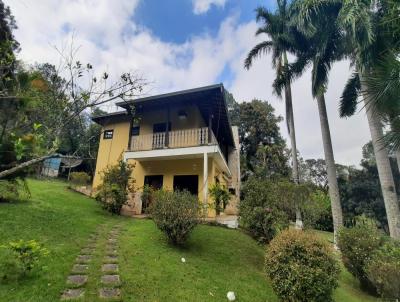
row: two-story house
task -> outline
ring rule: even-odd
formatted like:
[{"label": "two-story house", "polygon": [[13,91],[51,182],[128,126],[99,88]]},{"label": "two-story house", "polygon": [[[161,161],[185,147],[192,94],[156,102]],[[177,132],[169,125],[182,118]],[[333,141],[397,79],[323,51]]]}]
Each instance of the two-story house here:
[{"label": "two-story house", "polygon": [[142,98],[116,104],[125,110],[96,117],[92,121],[102,125],[102,133],[99,146],[95,176],[93,182],[93,188],[97,187],[101,181],[100,173],[107,165],[114,164],[120,156],[135,165],[133,176],[136,182],[137,192],[124,209],[125,214],[139,214],[143,212],[141,198],[141,191],[144,185],[149,185],[156,189],[161,188],[169,190],[181,190],[185,189],[198,196],[201,203],[208,208],[208,216],[213,217],[215,213],[208,190],[213,183],[218,182],[226,186],[232,194],[230,205],[226,211],[232,213],[236,212],[236,206],[239,199],[240,177],[240,166],[238,128],[230,125],[223,84],[209,86]]}]

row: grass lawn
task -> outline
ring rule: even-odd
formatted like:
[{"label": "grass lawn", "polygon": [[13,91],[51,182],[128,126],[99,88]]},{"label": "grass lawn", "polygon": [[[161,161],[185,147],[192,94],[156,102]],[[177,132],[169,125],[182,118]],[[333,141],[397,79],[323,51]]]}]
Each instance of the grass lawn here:
[{"label": "grass lawn", "polygon": [[[80,250],[86,243],[90,234],[99,229],[100,234],[93,260],[89,266],[89,280],[85,287],[85,296],[79,301],[99,301],[97,292],[100,286],[101,251],[105,244],[106,235],[113,225],[119,224],[123,227],[119,240],[119,271],[122,282],[121,288],[123,301],[227,301],[226,293],[231,290],[236,293],[237,301],[278,301],[263,273],[264,248],[258,245],[249,237],[240,231],[210,226],[200,226],[195,229],[186,247],[178,249],[170,246],[151,220],[138,220],[108,215],[93,200],[68,190],[63,182],[29,180],[32,193],[30,201],[7,204],[0,204],[0,245],[16,239],[36,239],[51,251],[44,271],[38,272],[25,279],[0,283],[0,301],[24,302],[29,301],[57,301],[66,285],[66,279]],[[356,282],[349,273],[343,270],[341,275],[340,286],[335,292],[335,301],[375,301],[375,299],[361,292]],[[185,263],[180,262],[182,257],[186,259]]]}]

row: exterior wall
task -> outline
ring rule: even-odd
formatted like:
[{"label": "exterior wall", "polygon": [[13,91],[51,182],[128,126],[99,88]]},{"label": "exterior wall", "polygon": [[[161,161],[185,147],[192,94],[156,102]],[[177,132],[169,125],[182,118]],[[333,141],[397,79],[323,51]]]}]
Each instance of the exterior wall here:
[{"label": "exterior wall", "polygon": [[225,214],[238,214],[238,204],[240,200],[240,189],[241,185],[240,170],[240,153],[239,134],[237,126],[232,126],[232,130],[235,146],[236,147],[231,149],[228,155],[228,165],[232,175],[231,179],[228,185],[229,188],[235,189],[235,195],[231,199],[229,204],[225,210]]},{"label": "exterior wall", "polygon": [[[171,106],[170,113],[171,131],[205,127],[207,126],[200,113],[196,105],[187,105],[185,106]],[[166,107],[163,109],[151,111],[146,111],[138,115],[138,124],[140,127],[140,135],[151,134],[153,133],[153,124],[158,123],[162,123],[167,121],[167,116],[168,112]],[[178,118],[178,112],[183,109],[187,114],[187,118],[182,120]]]},{"label": "exterior wall", "polygon": [[[168,190],[173,190],[173,179],[175,175],[198,175],[198,198],[201,204],[203,201],[203,158],[194,158],[190,159],[179,159],[146,161],[128,160],[131,163],[135,165],[133,174],[135,181],[136,191],[141,192],[144,185],[144,179],[146,175],[163,175],[163,189]],[[214,176],[217,168],[214,161],[212,158],[208,158],[208,188],[215,182]],[[140,214],[141,208],[140,200],[136,197],[131,198],[130,204],[133,214]],[[208,208],[208,216],[212,217],[215,216],[215,211],[213,208],[212,202],[210,198],[208,198],[209,205]]]},{"label": "exterior wall", "polygon": [[128,147],[130,122],[129,124],[128,120],[123,122],[116,122],[103,127],[102,130],[102,134],[106,130],[114,130],[112,139],[104,139],[101,133],[97,158],[96,169],[93,182],[93,188],[96,188],[101,182],[101,176],[100,174],[107,165],[112,165],[116,163],[118,159]]}]

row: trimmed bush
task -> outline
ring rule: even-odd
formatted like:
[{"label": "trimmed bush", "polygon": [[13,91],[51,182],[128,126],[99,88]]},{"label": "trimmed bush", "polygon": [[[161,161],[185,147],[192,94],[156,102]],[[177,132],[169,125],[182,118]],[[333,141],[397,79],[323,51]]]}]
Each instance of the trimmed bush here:
[{"label": "trimmed bush", "polygon": [[375,252],[371,259],[367,264],[365,270],[370,281],[376,288],[378,293],[382,298],[392,300],[394,301],[400,298],[400,243],[396,241],[390,240]]},{"label": "trimmed bush", "polygon": [[187,191],[177,191],[173,192],[162,190],[154,192],[154,198],[150,208],[150,212],[157,227],[162,231],[163,231],[173,245],[180,245],[185,242],[194,228],[198,223],[200,206],[197,197],[191,194]]},{"label": "trimmed bush", "polygon": [[144,185],[142,191],[141,199],[142,201],[142,212],[147,213],[149,212],[149,207],[150,209],[153,200],[154,190],[151,186],[148,185]]},{"label": "trimmed bush", "polygon": [[134,193],[134,180],[132,176],[134,166],[126,162],[120,158],[116,165],[106,167],[102,172],[102,184],[97,187],[97,191],[96,200],[99,201],[102,206],[102,208],[114,214],[120,214],[123,205],[127,202],[128,198],[128,194]]},{"label": "trimmed bush", "polygon": [[70,180],[73,184],[78,185],[87,185],[90,181],[91,177],[85,172],[73,172],[71,173],[70,174]]},{"label": "trimmed bush", "polygon": [[265,266],[266,272],[271,281],[272,287],[279,298],[283,301],[317,301],[325,302],[332,301],[332,292],[338,285],[338,279],[340,271],[338,261],[336,260],[332,250],[327,243],[313,234],[306,231],[289,229],[282,232],[272,240],[267,248]]},{"label": "trimmed bush", "polygon": [[339,231],[338,238],[338,246],[341,251],[342,259],[345,266],[349,271],[353,275],[360,281],[361,288],[372,293],[375,293],[375,288],[369,279],[366,270],[366,264],[370,261],[373,254],[383,243],[383,237],[379,231],[374,221],[364,216],[360,216],[356,218],[355,227],[349,228],[344,228]]}]

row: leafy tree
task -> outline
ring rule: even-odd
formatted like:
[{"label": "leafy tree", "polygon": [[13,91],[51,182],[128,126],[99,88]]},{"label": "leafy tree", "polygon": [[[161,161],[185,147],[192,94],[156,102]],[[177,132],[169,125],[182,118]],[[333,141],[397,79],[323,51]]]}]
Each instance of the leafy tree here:
[{"label": "leafy tree", "polygon": [[17,27],[14,16],[13,16],[9,7],[5,5],[3,1],[0,0],[0,96],[8,96],[11,91],[13,91],[15,83],[14,73],[17,65],[15,54],[19,49],[19,44],[16,40],[13,34],[13,30],[17,29]]},{"label": "leafy tree", "polygon": [[[4,178],[48,158],[56,156],[56,152],[60,152],[61,138],[65,138],[64,134],[70,132],[74,129],[81,129],[86,122],[82,120],[86,112],[112,100],[130,98],[140,94],[145,84],[144,80],[132,73],[124,73],[115,81],[110,81],[108,73],[97,74],[93,71],[93,67],[90,63],[84,64],[75,59],[76,51],[72,46],[69,54],[61,54],[62,63],[59,69],[47,64],[36,67],[38,69],[28,72],[22,72],[29,85],[27,90],[19,89],[16,94],[19,99],[28,99],[27,104],[33,108],[34,115],[42,126],[39,131],[42,138],[36,149],[37,152],[31,152],[22,140],[21,147],[23,157],[12,162],[11,165],[0,171],[0,178]],[[29,133],[29,126],[32,122],[25,114],[21,114],[21,121],[16,124],[19,130],[24,129],[24,132],[15,135],[15,141],[20,141],[21,136]],[[62,78],[61,73],[67,77]],[[71,140],[69,144],[76,143]],[[73,145],[71,149],[77,149]],[[76,125],[80,127],[70,127]],[[133,114],[133,107],[131,113]]]},{"label": "leafy tree", "polygon": [[[361,161],[361,169],[351,168],[349,170],[348,176],[345,178],[339,178],[339,183],[341,195],[343,201],[344,223],[349,226],[353,225],[355,216],[364,215],[373,219],[378,222],[378,226],[388,232],[388,225],[385,208],[379,181],[379,177],[376,162],[373,151],[371,141],[363,147],[363,158]],[[395,178],[396,187],[396,191],[400,193],[400,175],[396,168],[396,164],[394,158],[391,158],[391,164],[392,172]]]},{"label": "leafy tree", "polygon": [[311,183],[325,191],[329,190],[328,189],[328,182],[326,166],[325,160],[321,159],[308,159],[304,160],[300,159],[300,173],[301,177],[299,178],[304,182]]},{"label": "leafy tree", "polygon": [[[245,68],[249,69],[252,65],[254,59],[264,54],[272,53],[272,65],[276,69],[277,77],[282,77],[282,73],[288,66],[287,52],[292,51],[292,45],[291,41],[300,37],[300,33],[291,24],[288,1],[284,0],[277,0],[277,10],[273,13],[262,7],[256,8],[256,20],[261,21],[261,25],[256,32],[256,35],[266,34],[270,40],[263,41],[257,44],[248,54],[245,60]],[[287,79],[284,84],[285,96],[286,118],[286,122],[291,144],[292,172],[292,177],[295,183],[299,183],[299,171],[297,153],[295,130],[294,121],[292,96],[290,79]],[[298,228],[302,228],[301,213],[298,208],[296,215],[297,215],[296,224]],[[280,92],[275,91],[280,97]]]},{"label": "leafy tree", "polygon": [[282,175],[289,175],[289,169],[287,161],[287,155],[285,142],[280,133],[278,124],[282,118],[275,115],[275,109],[267,102],[259,100],[253,100],[250,102],[239,103],[237,108],[238,114],[237,115],[239,130],[239,136],[241,144],[241,157],[242,176],[245,180],[251,175],[258,175],[261,177],[268,177]]}]

